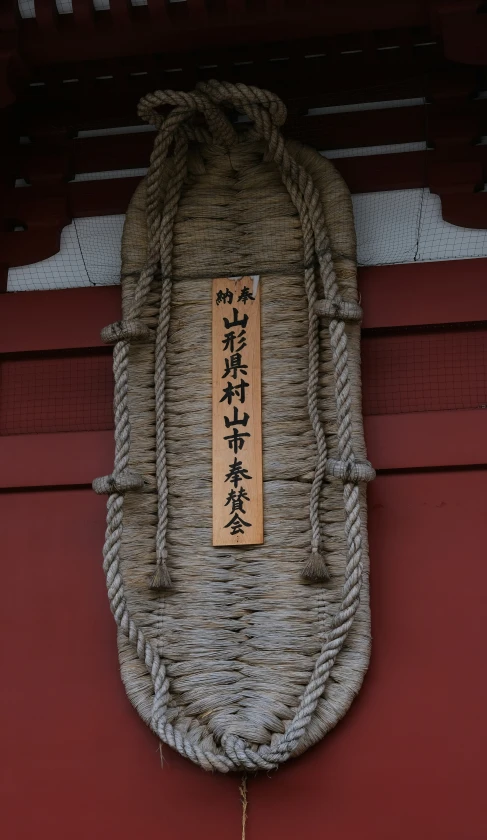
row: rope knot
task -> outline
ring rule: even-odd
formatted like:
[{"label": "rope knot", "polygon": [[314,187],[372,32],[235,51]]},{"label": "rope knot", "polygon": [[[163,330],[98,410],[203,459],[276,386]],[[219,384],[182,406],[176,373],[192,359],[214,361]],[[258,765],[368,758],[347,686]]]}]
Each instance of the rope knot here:
[{"label": "rope knot", "polygon": [[286,107],[280,98],[272,92],[252,86],[248,86],[241,83],[234,84],[215,80],[198,83],[197,90],[203,93],[216,105],[228,104],[235,107],[253,120],[257,110],[267,111],[274,126],[279,129],[285,122],[287,117],[287,111]]},{"label": "rope knot", "polygon": [[375,479],[376,473],[369,461],[358,461],[352,460],[342,461],[332,458],[328,458],[326,464],[326,475],[333,477],[338,478],[345,482],[355,483],[364,482],[369,482]]},{"label": "rope knot", "polygon": [[144,479],[142,475],[134,471],[126,469],[118,473],[114,473],[110,475],[97,478],[92,482],[92,487],[96,494],[102,495],[116,493],[124,494],[129,491],[134,491],[141,490],[144,486]]},{"label": "rope knot", "polygon": [[[182,132],[190,139],[206,142],[211,140],[220,145],[230,147],[238,143],[238,137],[232,125],[223,112],[210,97],[199,88],[192,92],[166,90],[148,94],[140,100],[138,107],[138,116],[146,122],[155,126],[159,132],[164,133],[171,137]],[[209,131],[200,128],[191,122],[197,113],[202,113],[205,118]],[[173,106],[173,109],[166,117],[157,110],[162,106]]]},{"label": "rope knot", "polygon": [[316,302],[314,309],[317,314],[332,319],[348,321],[361,321],[363,316],[363,311],[359,304],[354,302],[346,301],[340,298],[330,299],[325,298]]},{"label": "rope knot", "polygon": [[101,332],[101,337],[104,342],[108,344],[112,344],[122,340],[131,341],[142,341],[147,340],[152,337],[152,332],[146,324],[140,320],[132,319],[125,319],[111,324],[103,328]]}]

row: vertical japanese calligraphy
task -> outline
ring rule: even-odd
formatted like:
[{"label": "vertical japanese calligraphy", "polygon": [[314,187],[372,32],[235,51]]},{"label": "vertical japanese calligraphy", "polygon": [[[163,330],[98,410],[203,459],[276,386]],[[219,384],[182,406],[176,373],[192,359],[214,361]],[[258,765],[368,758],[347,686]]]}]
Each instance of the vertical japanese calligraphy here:
[{"label": "vertical japanese calligraphy", "polygon": [[212,283],[212,345],[213,367],[212,392],[213,420],[213,546],[262,544],[263,539],[262,444],[260,316],[260,290],[257,277],[215,279]]}]

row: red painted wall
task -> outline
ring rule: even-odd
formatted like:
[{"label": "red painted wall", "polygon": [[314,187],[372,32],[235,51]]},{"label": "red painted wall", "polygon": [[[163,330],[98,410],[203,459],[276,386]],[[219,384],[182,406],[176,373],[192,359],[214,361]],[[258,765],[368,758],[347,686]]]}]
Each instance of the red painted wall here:
[{"label": "red painted wall", "polygon": [[[483,623],[487,607],[487,568],[484,558],[487,489],[486,414],[480,407],[453,412],[439,401],[435,410],[371,415],[365,421],[371,459],[382,471],[369,493],[374,658],[362,692],[344,721],[320,745],[275,773],[249,779],[248,840],[309,836],[343,840],[485,840],[483,776],[487,741],[487,679]],[[22,434],[0,436],[2,549],[1,670],[3,681],[0,703],[2,757],[0,785],[2,835],[9,840],[89,840],[93,838],[176,837],[180,840],[240,838],[239,778],[207,775],[164,746],[160,754],[158,743],[131,708],[118,675],[114,625],[109,611],[101,566],[105,503],[88,488],[91,477],[109,470],[112,454],[111,430],[77,430],[76,401],[68,412],[64,387],[60,413],[71,420],[63,432],[45,427],[37,434],[35,424],[43,418],[43,400],[24,384],[35,401],[34,427]],[[88,289],[1,296],[0,309],[0,362],[10,366],[53,357],[51,352],[98,347],[97,328],[118,316],[118,289]],[[367,330],[392,325],[400,335],[402,304],[394,305],[394,283],[400,300],[403,283],[421,283],[424,299],[433,301],[440,281],[444,290],[460,266],[444,263],[441,275],[418,267],[366,270],[361,279]],[[487,320],[487,298],[483,283],[475,282],[480,260],[461,265],[477,320]],[[371,363],[366,372],[365,391],[380,380],[384,399],[388,377],[377,380],[377,366]],[[443,311],[457,312],[453,295],[437,294]],[[4,396],[0,416],[11,416],[15,389]],[[446,388],[457,389],[458,372],[445,365]],[[439,376],[426,350],[419,370]],[[365,331],[364,345],[388,340],[381,334]],[[435,323],[412,312],[405,323]],[[437,333],[422,331],[422,341]],[[465,364],[471,375],[472,360],[467,356]]]}]

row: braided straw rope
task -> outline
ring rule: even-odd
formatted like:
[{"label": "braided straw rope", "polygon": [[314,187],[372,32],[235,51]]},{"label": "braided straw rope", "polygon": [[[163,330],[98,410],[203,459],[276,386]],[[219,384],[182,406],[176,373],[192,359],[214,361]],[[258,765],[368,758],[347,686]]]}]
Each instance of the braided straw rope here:
[{"label": "braided straw rope", "polygon": [[[117,624],[122,674],[130,699],[161,740],[204,768],[222,771],[272,769],[318,740],[345,712],[359,688],[368,663],[370,641],[364,487],[375,475],[365,457],[360,410],[359,336],[361,312],[356,294],[353,225],[348,192],[331,165],[313,151],[284,141],[279,130],[287,115],[283,103],[269,91],[210,81],[192,93],[158,92],[142,99],[138,114],[158,129],[147,178],[132,200],[124,234],[122,279],[124,320],[103,330],[105,340],[114,342],[115,410],[115,461],[113,475],[94,480],[95,491],[109,494],[104,562],[110,604]],[[251,274],[261,275],[263,316],[263,407],[266,544],[245,549],[211,548],[210,478],[211,474],[211,394],[210,277]],[[222,110],[228,104],[247,115],[253,126],[238,135]],[[193,123],[197,113],[204,114],[206,129]],[[173,108],[164,119],[157,110],[163,104]]]}]

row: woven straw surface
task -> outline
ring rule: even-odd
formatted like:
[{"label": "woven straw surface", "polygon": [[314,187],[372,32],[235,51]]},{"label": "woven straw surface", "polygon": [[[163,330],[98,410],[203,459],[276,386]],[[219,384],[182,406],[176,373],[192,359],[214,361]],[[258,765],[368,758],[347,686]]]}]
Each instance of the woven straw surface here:
[{"label": "woven straw surface", "polygon": [[[199,745],[217,750],[222,737],[233,733],[253,745],[270,744],[294,716],[339,602],[346,560],[342,480],[326,477],[319,503],[324,552],[331,575],[330,582],[314,584],[303,581],[300,573],[310,545],[309,498],[316,461],[316,445],[307,410],[308,360],[308,305],[303,282],[303,246],[300,220],[274,163],[267,161],[263,142],[251,139],[229,149],[216,145],[191,145],[188,171],[174,226],[173,279],[166,380],[166,438],[169,486],[167,548],[172,590],[153,592],[147,584],[154,570],[157,503],[155,477],[154,344],[131,344],[129,362],[129,402],[131,422],[130,467],[150,479],[143,492],[126,492],[120,561],[127,605],[134,620],[163,659],[170,682],[169,722]],[[212,548],[211,471],[211,278],[259,273],[262,299],[262,363],[265,543],[262,547]],[[361,685],[369,661],[370,637],[365,490],[361,488],[361,511],[364,569],[360,605],[310,724],[294,753],[300,753],[333,727],[345,713]],[[345,301],[357,301],[354,227],[349,193],[331,163],[309,148],[288,142],[287,148],[312,177],[323,202],[340,294]],[[123,240],[123,315],[129,317],[136,283],[146,258],[147,228],[145,209],[146,183],[141,184],[129,205]],[[122,677],[129,697],[143,719],[150,724],[154,685],[133,644],[119,631],[119,649]],[[320,332],[320,409],[330,458],[337,457],[334,377],[326,322]],[[359,324],[347,324],[353,419],[353,445],[357,458],[365,458],[361,412]],[[159,316],[160,281],[155,280],[141,317],[154,330]],[[170,160],[164,177],[171,179]]]}]

